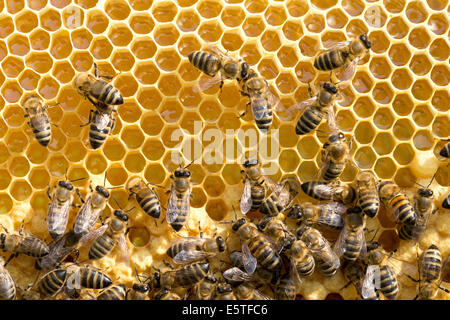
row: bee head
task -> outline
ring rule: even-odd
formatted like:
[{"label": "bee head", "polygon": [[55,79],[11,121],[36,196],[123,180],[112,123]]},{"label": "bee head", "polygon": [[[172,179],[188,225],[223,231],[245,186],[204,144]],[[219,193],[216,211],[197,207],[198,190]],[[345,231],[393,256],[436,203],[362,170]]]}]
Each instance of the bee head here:
[{"label": "bee head", "polygon": [[174,176],[178,178],[182,177],[185,178],[189,178],[191,175],[190,171],[184,168],[177,168],[174,173]]},{"label": "bee head", "polygon": [[218,247],[219,251],[220,252],[224,252],[226,249],[226,243],[223,237],[219,236],[216,239],[216,243]]},{"label": "bee head", "polygon": [[324,82],[323,89],[332,94],[337,94],[338,91],[335,85],[331,83],[326,82],[325,84]]},{"label": "bee head", "polygon": [[110,194],[108,190],[105,187],[101,186],[96,186],[95,190],[106,198],[109,198]]},{"label": "bee head", "polygon": [[128,221],[128,215],[124,212],[121,210],[114,210],[114,216],[115,216],[119,219],[125,222]]},{"label": "bee head", "polygon": [[362,211],[363,210],[359,207],[351,207],[349,208],[348,208],[346,212],[348,213],[346,214],[357,213],[355,214],[360,214]]},{"label": "bee head", "polygon": [[246,223],[245,219],[243,218],[240,219],[233,224],[232,229],[232,230],[236,232],[237,231],[238,231],[240,227]]},{"label": "bee head", "polygon": [[243,165],[246,168],[248,168],[258,164],[258,160],[256,159],[252,159],[250,160],[246,160]]},{"label": "bee head", "polygon": [[145,293],[149,291],[150,288],[149,287],[147,284],[140,283],[136,283],[132,285],[133,290],[134,290],[141,293]]},{"label": "bee head", "polygon": [[289,211],[287,215],[288,217],[292,219],[296,219],[301,220],[303,216],[303,212],[301,206],[298,204],[296,204],[292,206],[292,207]]},{"label": "bee head", "polygon": [[418,190],[418,194],[422,197],[431,198],[433,195],[433,191],[430,189],[426,188],[422,188]]},{"label": "bee head", "polygon": [[62,180],[58,182],[58,186],[66,189],[70,191],[73,190],[73,186],[71,182],[70,181],[66,181]]},{"label": "bee head", "polygon": [[368,34],[361,34],[359,38],[363,44],[366,48],[366,49],[370,49],[371,47],[371,42],[368,40],[367,35]]}]

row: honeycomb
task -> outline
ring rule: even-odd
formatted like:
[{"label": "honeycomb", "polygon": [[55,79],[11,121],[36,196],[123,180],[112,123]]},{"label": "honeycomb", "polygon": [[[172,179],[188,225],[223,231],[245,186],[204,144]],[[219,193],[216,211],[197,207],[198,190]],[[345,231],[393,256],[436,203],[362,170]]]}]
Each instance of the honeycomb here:
[{"label": "honeycomb", "polygon": [[[450,136],[449,105],[449,5],[447,0],[408,1],[402,0],[292,0],[280,1],[258,0],[105,0],[9,0],[0,2],[0,165],[0,223],[10,230],[18,228],[23,219],[27,231],[49,242],[50,238],[46,229],[47,203],[46,188],[62,178],[67,170],[70,179],[89,178],[74,183],[86,195],[89,183],[102,184],[105,173],[108,186],[124,186],[133,176],[142,176],[146,181],[169,187],[169,176],[178,165],[171,160],[171,152],[180,150],[180,137],[175,142],[171,135],[183,127],[184,144],[206,149],[211,142],[203,137],[207,129],[217,129],[224,134],[224,141],[232,143],[235,159],[221,164],[209,164],[200,159],[190,166],[194,187],[190,220],[179,235],[199,236],[199,221],[205,235],[228,233],[229,226],[217,222],[233,220],[234,216],[231,204],[237,205],[243,188],[240,172],[244,152],[256,148],[252,142],[227,133],[227,129],[257,130],[251,114],[238,118],[247,103],[235,82],[227,81],[221,91],[216,86],[200,94],[192,89],[203,75],[188,62],[187,55],[211,42],[232,54],[239,55],[268,80],[272,90],[286,107],[308,97],[308,82],[316,87],[330,75],[313,69],[313,59],[319,49],[367,32],[373,44],[371,52],[362,60],[350,85],[341,91],[341,99],[336,105],[336,123],[346,135],[354,137],[351,152],[354,165],[348,164],[340,180],[351,183],[360,168],[373,171],[379,179],[392,180],[410,192],[416,181],[426,185],[440,166],[433,185],[438,205],[449,191],[449,166],[437,156],[443,140]],[[138,208],[131,212],[131,227],[128,237],[131,265],[117,261],[117,252],[92,264],[105,270],[116,281],[130,285],[136,280],[132,266],[136,265],[140,273],[150,274],[152,265],[162,268],[168,243],[177,236],[166,223],[149,217]],[[79,126],[88,122],[90,103],[77,94],[72,84],[75,74],[92,70],[93,62],[97,63],[101,74],[115,76],[113,83],[122,93],[126,102],[118,108],[117,122],[112,135],[100,149],[93,151],[88,142],[88,128]],[[325,137],[318,132],[299,137],[293,132],[298,115],[291,117],[277,113],[268,135],[278,143],[271,162],[277,167],[271,177],[277,181],[284,176],[295,175],[302,181],[314,179],[320,166],[320,150]],[[23,98],[35,92],[50,104],[60,103],[48,109],[52,124],[52,140],[46,149],[35,140],[24,116]],[[340,270],[334,278],[326,279],[317,273],[304,281],[299,293],[305,299],[354,299],[358,297],[352,285],[341,291],[346,282]],[[380,229],[379,240],[388,251],[399,248],[395,256],[416,265],[416,246],[410,241],[399,241],[394,228],[381,210],[378,219],[368,220],[368,228]],[[418,246],[423,250],[432,243],[438,244],[444,257],[450,254],[450,216],[441,209],[431,219],[428,230]],[[37,278],[33,258],[20,256],[10,263],[8,268],[20,288],[25,288]],[[400,299],[412,299],[416,293],[416,284],[400,274]],[[137,205],[122,187],[111,191],[122,208],[130,208]],[[111,198],[102,217],[108,217],[117,205]],[[158,189],[163,205],[167,203],[165,189]],[[439,292],[438,299],[450,299],[450,295]],[[230,246],[238,246],[237,240],[230,237]],[[73,222],[77,210],[72,210],[69,224]],[[182,152],[186,163],[194,160]],[[325,132],[328,126],[323,122],[319,128]],[[204,123],[200,129],[195,126],[196,120]],[[301,193],[299,201],[308,199]]]}]

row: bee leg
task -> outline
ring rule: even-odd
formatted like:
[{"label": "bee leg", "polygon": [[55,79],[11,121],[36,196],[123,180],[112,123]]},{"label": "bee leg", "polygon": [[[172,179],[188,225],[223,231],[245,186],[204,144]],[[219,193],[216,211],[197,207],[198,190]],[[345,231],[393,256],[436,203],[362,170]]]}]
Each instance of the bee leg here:
[{"label": "bee leg", "polygon": [[248,108],[250,104],[250,102],[246,104],[246,108],[244,112],[240,114],[241,115],[237,118],[241,118],[245,116],[248,112]]},{"label": "bee leg", "polygon": [[350,281],[345,285],[345,286],[340,289],[341,290],[345,289],[346,288],[353,283]]},{"label": "bee leg", "polygon": [[20,227],[18,233],[19,231],[19,235],[23,235],[24,221],[25,220],[23,220]]},{"label": "bee leg", "polygon": [[57,124],[53,123],[50,124],[54,126],[56,127],[59,127]]},{"label": "bee leg", "polygon": [[450,293],[450,290],[447,289],[439,285],[438,288],[443,291],[447,293]]},{"label": "bee leg", "polygon": [[85,202],[81,195],[81,194],[78,188],[76,188],[76,192],[82,203],[84,204]]},{"label": "bee leg", "polygon": [[312,90],[310,83],[308,81],[308,92],[311,98],[313,97]]},{"label": "bee leg", "polygon": [[100,214],[99,218],[102,225],[103,227],[104,223],[104,222],[102,217]]},{"label": "bee leg", "polygon": [[419,280],[415,279],[409,275],[406,275],[409,279],[415,282],[419,282]]},{"label": "bee leg", "polygon": [[166,266],[172,270],[174,269],[167,261],[163,260],[163,262]]},{"label": "bee leg", "polygon": [[20,254],[18,253],[14,253],[16,254],[11,254],[6,262],[5,261],[4,267],[6,267],[12,259],[18,256]]},{"label": "bee leg", "polygon": [[221,80],[219,88],[220,88],[220,92],[222,92],[222,90],[224,83],[223,77],[222,76]]},{"label": "bee leg", "polygon": [[50,194],[50,186],[48,186],[47,191],[48,192],[46,192],[49,199],[52,200]]},{"label": "bee leg", "polygon": [[116,119],[114,117],[113,120],[111,128],[111,135],[112,133],[112,132],[114,128],[116,123]]}]

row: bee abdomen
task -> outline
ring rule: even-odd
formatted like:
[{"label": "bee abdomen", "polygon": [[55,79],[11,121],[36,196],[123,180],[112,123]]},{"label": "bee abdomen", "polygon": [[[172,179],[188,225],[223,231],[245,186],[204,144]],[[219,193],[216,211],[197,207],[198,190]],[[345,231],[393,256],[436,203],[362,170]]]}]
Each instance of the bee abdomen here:
[{"label": "bee abdomen", "polygon": [[342,173],[345,167],[345,162],[330,162],[326,169],[325,170],[323,178],[328,181],[329,180],[333,180],[338,178]]},{"label": "bee abdomen", "polygon": [[97,238],[92,245],[89,251],[89,259],[94,260],[103,258],[105,256],[112,251],[112,250],[116,244],[116,242],[104,233],[103,235]]},{"label": "bee abdomen", "polygon": [[399,238],[402,240],[409,240],[413,238],[413,228],[415,227],[408,224],[402,224],[398,231]]},{"label": "bee abdomen", "polygon": [[302,276],[307,277],[311,276],[314,271],[315,263],[315,261],[313,257],[309,255],[306,261],[302,263],[298,263],[297,266],[296,264],[298,273]]},{"label": "bee abdomen", "polygon": [[327,214],[329,215],[321,216],[320,221],[318,221],[318,225],[331,229],[336,230],[341,230],[344,226],[344,220],[340,215],[336,214]]},{"label": "bee abdomen", "polygon": [[302,184],[301,187],[305,194],[309,196],[318,200],[331,200],[332,194],[331,196],[331,192],[324,192],[317,189],[317,186],[321,185],[325,185],[328,183],[324,182],[315,181],[311,181]]},{"label": "bee abdomen", "polygon": [[297,122],[296,127],[296,134],[301,135],[306,134],[310,132],[315,129],[319,125],[323,118],[323,115],[319,112],[312,108],[309,108],[303,113]]},{"label": "bee abdomen", "polygon": [[102,289],[110,286],[112,283],[111,279],[106,275],[94,269],[88,268],[80,268],[80,275],[81,285],[86,288],[95,289]]},{"label": "bee abdomen", "polygon": [[44,242],[38,238],[34,237],[25,237],[23,243],[18,251],[18,253],[22,253],[30,256],[36,258],[40,258],[47,255],[49,253],[49,249],[45,242]]},{"label": "bee abdomen", "polygon": [[333,263],[329,261],[326,261],[321,259],[317,259],[317,265],[324,275],[330,277],[335,275],[339,267],[339,264]]},{"label": "bee abdomen", "polygon": [[118,284],[120,285],[115,285],[107,289],[100,294],[97,298],[97,300],[125,300],[126,292],[126,288],[124,284]]},{"label": "bee abdomen", "polygon": [[359,192],[359,196],[358,203],[362,210],[364,214],[365,214],[371,218],[373,218],[377,215],[379,208],[379,199],[376,194],[377,194],[375,189],[373,192],[367,191],[361,191]]},{"label": "bee abdomen", "polygon": [[99,95],[98,100],[108,105],[120,105],[124,103],[123,98],[119,90],[109,83],[105,82],[105,83]]},{"label": "bee abdomen", "polygon": [[334,50],[321,54],[315,59],[314,63],[314,67],[319,70],[326,71],[335,69],[340,67],[344,65],[344,60],[339,50]]},{"label": "bee abdomen", "polygon": [[38,128],[40,129],[33,128],[33,133],[35,136],[38,142],[43,146],[48,146],[49,143],[51,139],[51,128],[49,123],[47,123],[47,125],[43,128]]},{"label": "bee abdomen", "polygon": [[281,269],[281,260],[280,258],[270,245],[268,245],[265,241],[258,237],[252,241],[249,245],[250,250],[257,260],[260,265],[268,270],[272,271],[276,270]]},{"label": "bee abdomen", "polygon": [[15,300],[16,298],[16,288],[15,283],[12,277],[9,272],[5,269],[2,275],[3,279],[4,280],[0,282],[0,300]]},{"label": "bee abdomen", "polygon": [[395,216],[403,223],[414,225],[416,221],[415,213],[409,201],[405,195],[401,194],[399,194],[392,199],[391,204],[391,205],[395,212]]},{"label": "bee abdomen", "polygon": [[447,158],[450,158],[450,142],[446,144],[440,151],[440,155]]},{"label": "bee abdomen", "polygon": [[252,205],[251,210],[253,210],[254,211],[259,209],[265,197],[265,190],[263,187],[259,186],[252,186],[251,189]]},{"label": "bee abdomen", "polygon": [[204,279],[207,275],[209,271],[209,263],[194,263],[189,265],[184,268],[177,271],[176,276],[176,283],[180,286],[184,287],[188,287],[193,285],[199,282]]},{"label": "bee abdomen", "polygon": [[267,111],[269,112],[265,112],[262,118],[255,121],[259,130],[263,131],[267,131],[269,130],[273,120],[273,116],[272,111]]},{"label": "bee abdomen", "polygon": [[89,132],[89,140],[91,145],[93,149],[97,149],[103,145],[107,138],[110,132],[109,128],[107,128],[100,130],[93,124],[91,124]]},{"label": "bee abdomen", "polygon": [[380,268],[380,289],[381,291],[387,299],[392,300],[396,299],[397,296],[399,291],[398,284],[397,280],[392,272],[388,266],[384,266]]},{"label": "bee abdomen", "polygon": [[442,259],[441,254],[439,250],[435,245],[431,245],[423,254],[424,255],[423,260],[423,265],[422,269],[423,273],[422,277],[427,280],[437,280],[440,276],[442,264]]},{"label": "bee abdomen", "polygon": [[279,283],[277,287],[276,294],[278,300],[294,300],[296,296],[296,288],[294,283],[289,274],[290,273],[287,273],[282,276]]},{"label": "bee abdomen", "polygon": [[266,200],[264,200],[260,207],[260,212],[269,216],[277,216],[283,209],[283,207],[279,205],[279,202],[277,197],[275,194],[271,194]]},{"label": "bee abdomen", "polygon": [[47,219],[48,232],[52,238],[52,239],[56,239],[63,235],[66,229],[68,221],[68,210],[67,213],[62,213],[60,209],[54,209],[54,211],[53,212],[49,212]]},{"label": "bee abdomen", "polygon": [[186,222],[187,217],[189,208],[183,200],[177,199],[177,204],[176,208],[171,209],[176,211],[177,215],[176,219],[172,222],[170,224],[175,231],[178,231],[182,229]]},{"label": "bee abdomen", "polygon": [[348,235],[346,239],[344,239],[345,253],[344,251],[343,258],[346,260],[351,261],[355,261],[359,256],[361,250],[361,246],[360,242],[356,239],[356,235],[351,234],[353,235]]},{"label": "bee abdomen", "polygon": [[150,216],[154,218],[159,218],[161,213],[161,209],[159,200],[157,196],[152,193],[147,196],[142,197],[138,196],[137,195],[137,200],[142,209]]},{"label": "bee abdomen", "polygon": [[55,294],[62,288],[65,283],[67,274],[67,271],[63,269],[60,269],[49,272],[43,279],[41,279],[38,285],[38,289],[40,293],[44,296],[52,296]]},{"label": "bee abdomen", "polygon": [[188,57],[189,61],[197,68],[206,74],[210,76],[215,76],[220,68],[220,62],[218,58],[214,55],[207,52],[197,51],[189,54]]}]

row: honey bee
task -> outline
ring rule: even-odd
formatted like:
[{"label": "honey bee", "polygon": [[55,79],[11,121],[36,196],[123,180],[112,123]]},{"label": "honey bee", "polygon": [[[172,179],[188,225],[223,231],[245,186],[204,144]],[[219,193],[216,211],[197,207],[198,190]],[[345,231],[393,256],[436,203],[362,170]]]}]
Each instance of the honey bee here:
[{"label": "honey bee", "polygon": [[154,275],[155,288],[165,288],[170,289],[178,287],[190,287],[194,285],[204,279],[208,274],[211,265],[207,262],[200,262],[198,263],[194,263],[182,266],[182,267],[176,270],[170,270],[162,273],[159,271]]},{"label": "honey bee", "polygon": [[366,298],[362,297],[362,287],[365,274],[364,273],[364,268],[362,260],[358,259],[354,261],[344,261],[342,268],[343,273],[345,278],[349,281],[341,290],[342,290],[349,286],[349,285],[353,284],[357,292],[364,300],[379,300],[379,295],[377,289],[373,286],[369,288],[366,288]]},{"label": "honey bee", "polygon": [[269,130],[273,120],[273,113],[272,109],[280,108],[281,104],[278,98],[270,91],[269,86],[266,80],[253,70],[249,69],[245,78],[240,79],[241,93],[244,96],[249,97],[250,101],[246,106],[246,110],[239,116],[242,117],[247,114],[249,105],[251,106],[254,119],[259,130],[266,132]]},{"label": "honey bee", "polygon": [[119,285],[114,285],[109,287],[101,292],[97,297],[97,300],[125,300],[126,296],[126,286],[123,284],[117,284]]},{"label": "honey bee", "polygon": [[194,87],[194,91],[204,91],[220,82],[220,89],[222,89],[224,83],[224,79],[234,79],[238,80],[246,77],[249,67],[247,63],[235,58],[229,56],[225,54],[215,46],[208,46],[206,51],[194,51],[187,56],[192,65],[207,75],[214,78],[212,78],[200,83],[199,87]]},{"label": "honey bee", "polygon": [[51,125],[49,116],[46,109],[50,106],[44,104],[41,99],[41,98],[36,95],[30,95],[25,98],[23,105],[26,112],[25,117],[29,117],[28,125],[29,125],[38,142],[44,147],[48,146],[51,139]]},{"label": "honey bee", "polygon": [[89,122],[88,120],[89,128],[89,141],[93,149],[97,149],[101,147],[105,142],[107,138],[112,132],[115,126],[116,120],[111,112],[102,112],[98,110],[91,110],[89,116]]},{"label": "honey bee", "polygon": [[135,266],[136,277],[138,280],[138,282],[133,283],[132,287],[128,292],[127,290],[126,300],[148,300],[148,295],[150,291],[150,286],[147,282],[151,280],[150,276],[146,278],[143,282],[141,279],[141,275],[139,275]]},{"label": "honey bee", "polygon": [[62,236],[53,240],[49,245],[49,253],[45,256],[37,260],[35,264],[35,269],[46,271],[50,271],[58,268],[69,255],[74,254],[78,254],[78,250],[76,249],[79,239],[74,235],[71,230]]},{"label": "honey bee", "polygon": [[242,283],[235,288],[235,295],[238,301],[239,300],[273,300],[273,299],[255,288],[252,284],[248,283]]},{"label": "honey bee", "polygon": [[302,184],[301,187],[305,194],[315,199],[320,200],[330,200],[339,202],[343,204],[348,204],[353,203],[356,197],[356,193],[354,189],[348,184],[341,184],[338,182],[332,183],[324,181],[310,181]]},{"label": "honey bee", "polygon": [[450,209],[450,194],[443,200],[442,207],[446,209]]},{"label": "honey bee", "polygon": [[297,220],[302,224],[314,226],[315,225],[329,229],[334,230],[341,230],[344,226],[344,220],[341,215],[346,212],[346,207],[338,202],[331,202],[324,204],[313,204],[309,202],[305,202],[301,204],[302,205],[297,204],[291,207],[287,213],[287,217]]},{"label": "honey bee", "polygon": [[128,184],[128,189],[130,193],[130,197],[135,196],[138,203],[141,208],[145,212],[150,216],[157,219],[160,217],[161,211],[161,207],[159,198],[155,188],[149,188],[147,183],[146,185],[141,178],[137,177],[130,180]]},{"label": "honey bee", "polygon": [[371,218],[376,217],[379,209],[379,200],[377,184],[375,177],[370,171],[362,171],[357,174],[356,179],[356,188],[358,196],[358,206],[363,210],[364,214]]},{"label": "honey bee", "polygon": [[314,61],[314,67],[319,70],[326,71],[330,71],[339,68],[343,68],[342,72],[338,78],[342,81],[350,80],[356,71],[356,67],[360,59],[368,52],[371,47],[371,43],[368,39],[366,34],[361,34],[359,38],[351,41],[343,42],[337,44],[331,48],[317,55]]},{"label": "honey bee", "polygon": [[288,230],[285,224],[281,221],[277,219],[273,218],[264,218],[257,226],[259,230],[269,237],[273,239],[279,249],[280,252],[285,249],[289,249],[292,244],[296,239],[294,235]]},{"label": "honey bee", "polygon": [[413,226],[416,224],[416,215],[412,206],[407,196],[401,192],[399,187],[395,184],[391,182],[385,182],[381,183],[378,190],[380,198],[387,208],[388,213],[390,214],[389,216],[393,221],[398,220],[403,224],[407,224]]},{"label": "honey bee", "polygon": [[49,248],[45,242],[38,238],[32,235],[23,232],[24,224],[23,221],[18,232],[10,234],[7,229],[3,226],[5,233],[0,233],[0,249],[11,253],[11,255],[7,261],[6,260],[5,266],[15,257],[16,257],[20,254],[24,254],[30,256],[34,258],[41,258],[49,254]]},{"label": "honey bee", "polygon": [[175,231],[179,231],[185,224],[189,217],[190,211],[190,205],[192,186],[190,179],[191,173],[187,168],[190,164],[183,168],[181,167],[176,169],[173,175],[169,176],[172,180],[170,194],[167,207],[166,220],[172,227]]},{"label": "honey bee", "polygon": [[233,232],[237,234],[241,242],[242,248],[244,268],[248,274],[253,274],[258,264],[263,268],[266,269],[274,274],[272,282],[276,282],[280,276],[282,265],[281,257],[279,255],[276,249],[276,245],[272,240],[261,233],[253,223],[248,222],[242,218],[235,222],[232,227]]},{"label": "honey bee", "polygon": [[155,300],[183,300],[175,293],[171,292],[166,288],[162,288],[160,291],[155,294],[154,299]]},{"label": "honey bee", "polygon": [[344,170],[346,163],[349,159],[349,151],[351,147],[346,143],[346,139],[344,135],[340,132],[335,134],[330,135],[327,142],[323,144],[322,153],[322,165],[321,169],[322,175],[324,180],[328,181],[337,179],[341,175]]},{"label": "honey bee", "polygon": [[445,144],[440,151],[440,153],[439,153],[442,157],[449,158],[450,158],[450,142],[449,142]]},{"label": "honey bee", "polygon": [[193,300],[212,300],[213,297],[215,293],[217,284],[217,280],[214,276],[208,275],[206,277],[195,285],[193,289]]},{"label": "honey bee", "polygon": [[290,260],[291,265],[296,268],[296,273],[304,277],[308,277],[312,275],[314,271],[315,266],[315,262],[314,258],[304,242],[300,240],[295,240],[292,244],[290,248],[286,251],[286,255]]},{"label": "honey bee", "polygon": [[340,261],[338,256],[336,254],[331,248],[329,243],[327,239],[325,239],[319,231],[309,226],[301,226],[297,231],[297,235],[298,239],[303,241],[310,252],[314,258],[316,264],[325,276],[331,277],[335,275],[340,265]]},{"label": "honey bee", "polygon": [[216,292],[214,299],[215,300],[237,300],[237,299],[230,284],[223,282],[222,282],[217,285]]},{"label": "honey bee", "polygon": [[94,63],[94,76],[89,73],[81,73],[76,75],[74,79],[74,85],[79,94],[86,98],[102,112],[110,113],[112,106],[124,104],[124,101],[120,91],[111,84],[99,78],[112,79],[112,77],[102,75],[98,75],[98,69],[96,63]]},{"label": "honey bee", "polygon": [[17,291],[16,290],[16,286],[15,282],[13,278],[9,272],[4,266],[4,262],[3,257],[0,257],[0,300],[15,300]]},{"label": "honey bee", "polygon": [[300,185],[297,180],[287,178],[282,180],[280,184],[275,184],[270,181],[272,180],[266,180],[268,181],[267,185],[271,185],[273,192],[266,198],[264,200],[259,208],[260,212],[268,216],[269,217],[273,217],[277,216],[284,211],[289,204],[298,194],[300,189]]},{"label": "honey bee", "polygon": [[214,239],[210,239],[191,237],[183,237],[172,240],[167,251],[166,252],[169,257],[171,257],[176,264],[185,264],[216,256],[218,254],[226,250],[226,244],[224,239],[220,235]]},{"label": "honey bee", "polygon": [[90,185],[91,192],[88,196],[86,200],[84,201],[79,193],[78,194],[83,203],[83,204],[76,217],[73,227],[73,229],[75,236],[80,238],[88,233],[92,230],[100,216],[102,212],[105,208],[110,195],[109,191],[105,187],[101,186],[96,186],[95,192]]},{"label": "honey bee", "polygon": [[[298,266],[294,262],[292,258],[290,264],[289,272],[285,273],[280,279],[275,291],[275,295],[278,300],[295,300],[297,293],[300,288],[301,282],[298,271]],[[314,263],[314,260],[311,256],[311,258]],[[313,267],[314,270],[314,264]]]},{"label": "honey bee", "polygon": [[358,207],[348,208],[345,220],[345,225],[338,238],[335,244],[334,250],[338,257],[341,257],[345,260],[350,261],[354,261],[360,256],[364,259],[366,252],[366,243],[364,231],[365,225],[364,215],[362,213],[362,209]]},{"label": "honey bee", "polygon": [[304,135],[316,129],[322,120],[322,119],[326,117],[330,127],[336,129],[335,116],[333,106],[338,90],[334,84],[326,82],[321,85],[318,94],[314,96],[312,94],[311,87],[308,88],[310,98],[306,100],[293,105],[287,110],[298,109],[300,112],[304,110],[296,124],[295,130],[297,135]]}]

